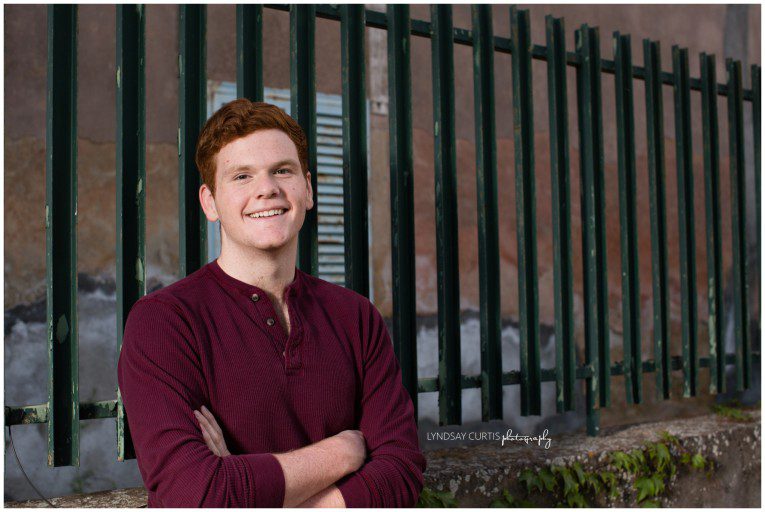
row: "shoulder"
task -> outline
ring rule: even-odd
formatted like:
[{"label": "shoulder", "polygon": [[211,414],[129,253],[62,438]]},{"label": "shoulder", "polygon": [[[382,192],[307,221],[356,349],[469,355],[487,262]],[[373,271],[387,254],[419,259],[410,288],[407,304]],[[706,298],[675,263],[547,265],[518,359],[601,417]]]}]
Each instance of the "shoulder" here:
[{"label": "shoulder", "polygon": [[[173,332],[188,338],[194,337],[195,329],[195,304],[203,302],[205,297],[209,296],[209,281],[206,268],[202,267],[188,276],[143,296],[136,301],[131,308],[126,321],[125,330],[126,336],[136,330],[141,330],[144,334]],[[151,326],[150,330],[140,327]]]},{"label": "shoulder", "polygon": [[363,295],[353,290],[303,272],[302,274],[303,284],[301,291],[305,298],[310,298],[321,303],[324,308],[333,309],[344,312],[354,314],[362,313],[369,314],[370,309],[376,311],[376,309],[370,300]]},{"label": "shoulder", "polygon": [[194,317],[195,305],[204,302],[210,295],[211,286],[213,286],[212,279],[205,265],[194,272],[164,287],[142,296],[132,307],[131,313],[148,310],[158,310],[183,317],[189,321]]}]

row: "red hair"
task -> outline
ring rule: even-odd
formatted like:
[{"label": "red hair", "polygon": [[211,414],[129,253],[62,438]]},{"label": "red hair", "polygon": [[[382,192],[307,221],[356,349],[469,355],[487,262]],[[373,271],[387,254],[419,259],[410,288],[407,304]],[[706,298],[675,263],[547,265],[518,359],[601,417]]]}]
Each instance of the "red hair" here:
[{"label": "red hair", "polygon": [[297,122],[279,107],[265,102],[253,102],[245,98],[240,98],[225,104],[208,119],[201,132],[197,143],[195,160],[203,181],[214,195],[216,170],[215,157],[224,146],[235,140],[246,136],[258,130],[275,129],[283,131],[292,141],[296,147],[303,174],[308,173],[308,148],[305,133]]}]

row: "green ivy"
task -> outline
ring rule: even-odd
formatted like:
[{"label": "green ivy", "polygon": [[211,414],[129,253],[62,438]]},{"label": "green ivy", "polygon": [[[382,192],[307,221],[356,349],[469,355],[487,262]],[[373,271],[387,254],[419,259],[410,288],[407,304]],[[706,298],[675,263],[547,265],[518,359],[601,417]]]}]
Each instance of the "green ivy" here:
[{"label": "green ivy", "polygon": [[421,493],[416,507],[421,508],[453,508],[457,507],[457,503],[452,493],[444,491],[436,491],[427,487],[424,487]]},{"label": "green ivy", "polygon": [[[734,399],[729,406],[721,404],[715,404],[711,405],[712,411],[718,415],[740,422],[751,422],[755,419],[745,412],[745,409],[738,400]],[[758,410],[760,402],[758,402],[757,406]]]},{"label": "green ivy", "polygon": [[[626,473],[631,476],[637,503],[642,507],[660,507],[659,497],[666,492],[666,485],[669,479],[677,473],[678,463],[697,470],[707,470],[707,476],[711,476],[714,465],[713,461],[708,460],[699,453],[689,453],[681,445],[677,437],[666,431],[661,431],[661,442],[646,442],[641,449],[634,449],[628,452],[614,451],[609,453],[609,461],[617,471]],[[555,465],[534,470],[527,467],[520,472],[519,481],[524,486],[525,496],[521,498],[513,496],[505,489],[501,496],[492,502],[491,507],[528,507],[532,506],[528,498],[534,494],[555,494],[559,500],[555,505],[559,507],[590,507],[587,498],[605,494],[612,498],[617,498],[620,494],[616,473],[609,471],[585,471],[577,460],[570,467]]]}]

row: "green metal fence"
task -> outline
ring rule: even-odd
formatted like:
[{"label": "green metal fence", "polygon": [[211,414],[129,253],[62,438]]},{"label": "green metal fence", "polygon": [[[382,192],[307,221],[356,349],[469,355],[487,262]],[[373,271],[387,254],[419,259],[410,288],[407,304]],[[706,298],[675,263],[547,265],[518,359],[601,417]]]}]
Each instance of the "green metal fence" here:
[{"label": "green metal fence", "polygon": [[[662,71],[659,42],[643,40],[644,68],[632,66],[630,36],[614,33],[614,60],[601,59],[598,29],[584,25],[575,32],[576,49],[567,52],[563,19],[546,17],[546,46],[532,44],[529,12],[510,8],[511,39],[492,35],[492,6],[472,5],[472,31],[453,27],[451,6],[431,5],[431,22],[410,19],[408,5],[389,5],[385,13],[363,9],[363,5],[239,5],[237,9],[237,94],[259,101],[263,95],[262,8],[290,11],[291,111],[310,139],[309,168],[316,167],[316,123],[314,38],[316,17],[340,21],[342,53],[346,285],[364,295],[369,293],[364,44],[365,26],[388,30],[389,116],[393,286],[393,341],[405,385],[417,407],[418,393],[438,392],[440,424],[461,424],[461,389],[481,388],[482,420],[502,419],[502,386],[521,385],[521,416],[541,414],[541,383],[555,381],[557,413],[573,410],[576,380],[585,381],[588,435],[598,434],[599,409],[610,405],[610,377],[624,374],[628,403],[642,403],[642,374],[654,372],[659,398],[670,398],[670,371],[683,370],[683,397],[697,395],[699,368],[710,368],[710,393],[724,392],[726,364],[735,366],[737,391],[751,387],[752,365],[760,360],[751,347],[747,301],[751,271],[747,266],[743,101],[752,102],[757,218],[759,234],[760,110],[760,66],[752,65],[752,90],[742,90],[741,62],[726,60],[727,84],[716,83],[714,55],[701,54],[701,78],[689,78],[687,49],[672,47],[672,73]],[[48,423],[48,466],[79,465],[79,420],[117,418],[119,461],[135,457],[119,389],[114,400],[80,404],[78,392],[78,347],[76,301],[76,138],[76,5],[52,5],[48,11],[48,84],[46,186],[47,296],[49,395],[47,404],[5,407],[6,425]],[[145,292],[145,9],[141,6],[121,5],[117,8],[117,338],[119,347],[127,312]],[[438,278],[438,377],[417,375],[410,36],[432,39],[436,227]],[[459,290],[456,194],[454,44],[473,46],[480,281],[481,375],[463,375],[460,367]],[[195,271],[206,261],[206,228],[197,199],[200,178],[193,160],[194,145],[205,118],[205,6],[179,6],[179,115],[178,138],[181,276]],[[501,343],[494,68],[494,53],[512,54],[512,65],[520,325],[520,371],[502,372]],[[537,264],[532,59],[547,62],[553,224],[556,367],[541,369]],[[611,362],[609,350],[601,80],[614,74],[616,91],[624,337],[624,361]],[[640,349],[635,142],[633,80],[645,81],[654,315],[653,359],[643,359]],[[662,87],[673,87],[677,158],[682,318],[682,356],[669,354],[668,270]],[[578,366],[575,357],[567,89],[566,67],[575,67],[579,134],[584,287],[585,361]],[[697,322],[690,91],[701,91],[704,158],[709,295],[709,339],[699,340]],[[719,163],[717,97],[727,96],[731,183],[735,353],[724,354]],[[317,273],[317,220],[316,209],[309,211],[299,239],[299,268]],[[698,343],[709,343],[709,357],[698,357]]]}]

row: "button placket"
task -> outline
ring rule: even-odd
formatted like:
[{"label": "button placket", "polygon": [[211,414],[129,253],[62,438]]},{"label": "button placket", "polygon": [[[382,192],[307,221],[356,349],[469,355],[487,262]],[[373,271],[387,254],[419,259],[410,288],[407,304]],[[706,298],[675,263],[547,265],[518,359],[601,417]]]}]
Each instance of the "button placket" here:
[{"label": "button placket", "polygon": [[282,360],[286,359],[286,340],[285,335],[282,329],[276,330],[274,329],[276,313],[269,299],[261,293],[254,292],[249,295],[254,307],[253,321],[261,326],[261,328],[271,341],[277,351],[278,355],[281,350]]}]

